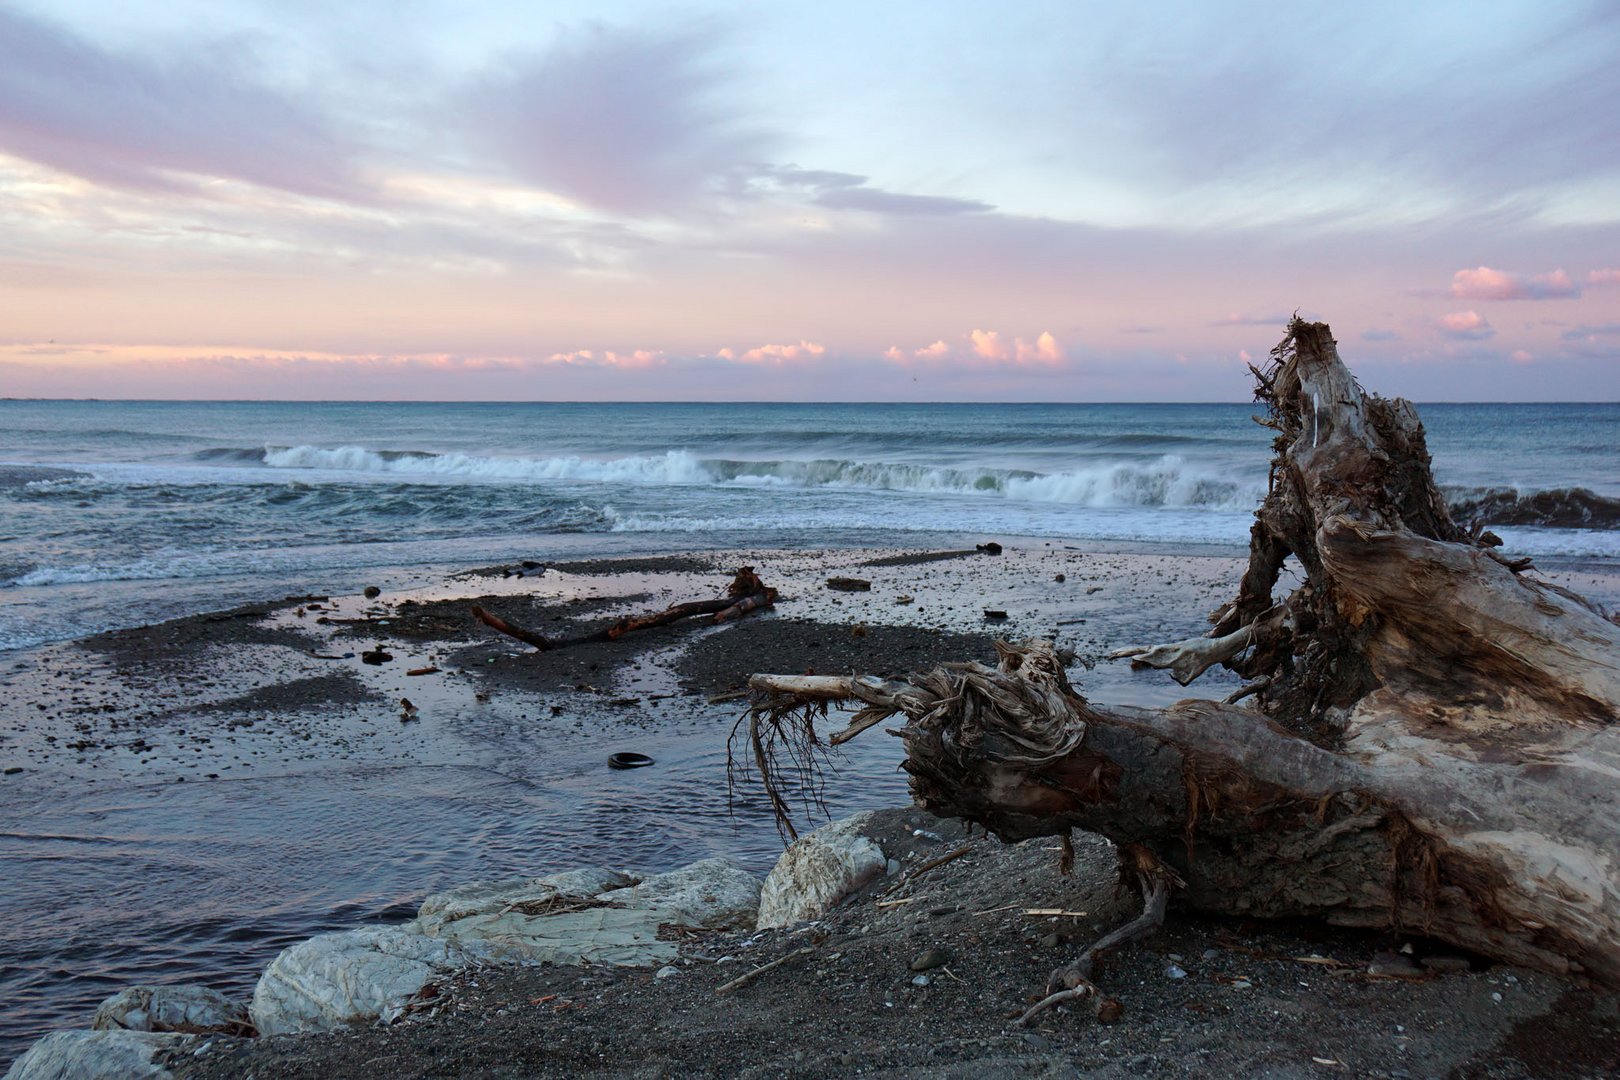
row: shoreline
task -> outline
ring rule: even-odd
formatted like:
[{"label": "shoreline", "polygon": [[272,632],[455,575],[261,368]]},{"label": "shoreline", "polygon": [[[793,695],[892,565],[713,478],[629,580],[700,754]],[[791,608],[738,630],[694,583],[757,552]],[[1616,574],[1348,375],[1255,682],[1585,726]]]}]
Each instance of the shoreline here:
[{"label": "shoreline", "polygon": [[[4,776],[7,801],[37,782],[74,781],[117,788],[266,778],[278,770],[321,771],[413,760],[451,765],[447,739],[477,740],[490,723],[526,725],[518,740],[562,741],[582,765],[612,739],[640,741],[697,718],[704,731],[735,718],[736,706],[707,704],[753,671],[859,670],[896,675],[946,659],[987,658],[991,638],[1056,632],[1087,660],[1123,644],[1198,634],[1204,611],[1224,598],[1241,565],[1233,557],[1109,553],[1039,539],[1009,544],[1005,554],[930,558],[927,552],[881,549],[704,552],[559,564],[546,573],[496,577],[493,568],[472,569],[419,589],[392,591],[373,601],[360,596],[294,600],[184,618],[39,650],[39,668],[5,678],[26,683],[0,724],[8,766],[21,748],[24,772]],[[541,627],[595,627],[620,615],[718,594],[732,568],[749,563],[784,594],[777,611],[720,628],[673,627],[543,657],[489,632],[468,631],[464,611],[473,600],[508,606],[512,618]],[[1074,670],[1081,693],[1100,701],[1137,703],[1221,694],[1216,679],[1184,691],[1162,676],[1107,664]],[[1575,586],[1612,605],[1620,590],[1616,568],[1582,566]],[[871,592],[837,593],[824,588],[825,577],[846,574],[871,580]],[[394,659],[366,666],[358,654],[384,645]],[[408,693],[420,713],[400,719],[397,699]],[[984,608],[1007,609],[1007,622],[986,622]],[[559,869],[555,859],[536,858],[532,870]],[[417,666],[440,666],[432,676],[404,675]],[[405,914],[403,895],[380,909]]]}]

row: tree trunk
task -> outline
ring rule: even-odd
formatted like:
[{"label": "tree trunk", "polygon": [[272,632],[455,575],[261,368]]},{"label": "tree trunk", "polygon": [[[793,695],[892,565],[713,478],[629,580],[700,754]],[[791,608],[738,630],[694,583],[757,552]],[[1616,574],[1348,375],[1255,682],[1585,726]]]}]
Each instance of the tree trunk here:
[{"label": "tree trunk", "polygon": [[[1007,841],[1084,829],[1151,851],[1186,882],[1178,902],[1203,911],[1256,916],[1314,916],[1342,925],[1395,928],[1431,936],[1502,960],[1620,985],[1620,628],[1584,600],[1525,574],[1529,562],[1499,558],[1491,535],[1470,535],[1453,523],[1431,475],[1422,427],[1410,403],[1364,394],[1339,359],[1328,326],[1295,320],[1265,372],[1254,371],[1277,436],[1269,491],[1252,526],[1250,560],[1236,597],[1213,614],[1210,637],[1120,651],[1137,662],[1170,669],[1184,684],[1218,662],[1248,677],[1256,708],[1191,699],[1167,709],[1096,708],[1075,694],[1043,641],[1003,647],[1000,668],[951,664],[889,693],[888,715],[901,715],[913,795],[920,807],[981,823]],[[770,725],[795,703],[760,676],[753,722]],[[999,698],[1058,699],[1043,727]],[[1300,563],[1300,583],[1284,598],[1272,596],[1289,555]]]}]

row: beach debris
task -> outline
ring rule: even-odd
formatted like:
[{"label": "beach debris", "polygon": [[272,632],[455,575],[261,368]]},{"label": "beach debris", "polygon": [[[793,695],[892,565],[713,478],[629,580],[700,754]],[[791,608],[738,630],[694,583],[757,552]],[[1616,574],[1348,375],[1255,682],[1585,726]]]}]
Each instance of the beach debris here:
[{"label": "beach debris", "polygon": [[367,599],[375,599],[381,595],[381,589],[374,585],[364,587],[363,596]]},{"label": "beach debris", "polygon": [[859,592],[870,591],[872,586],[869,580],[851,577],[834,576],[827,579],[826,587],[835,591],[852,592]]},{"label": "beach debris", "polygon": [[610,768],[621,770],[635,769],[654,765],[654,759],[647,755],[637,752],[616,752],[607,759]]},{"label": "beach debris", "polygon": [[983,553],[991,555],[1000,555],[1003,550],[1002,545],[995,541],[990,541],[985,543],[977,544],[976,550]]},{"label": "beach debris", "polygon": [[745,565],[737,570],[724,596],[713,600],[694,601],[675,605],[660,611],[621,619],[603,630],[571,638],[551,638],[512,623],[475,604],[470,611],[476,620],[493,629],[545,651],[594,642],[615,641],[630,632],[664,625],[699,615],[712,615],[714,623],[725,623],[742,617],[751,612],[774,606],[778,591],[765,585],[751,567]]},{"label": "beach debris", "polygon": [[418,677],[437,673],[441,670],[436,666],[429,665],[410,669],[406,673],[407,676]]},{"label": "beach debris", "polygon": [[901,605],[908,605],[914,603],[914,597],[909,594],[902,594],[894,598],[894,603]]},{"label": "beach debris", "polygon": [[987,609],[983,609],[983,616],[986,620],[993,621],[1004,621],[1008,619],[1008,611],[1000,609]]},{"label": "beach debris", "polygon": [[390,662],[394,659],[393,655],[380,648],[365,651],[360,654],[360,658],[364,664],[375,666]]},{"label": "beach debris", "polygon": [[1053,580],[1058,583],[1063,583],[1067,581],[1066,574],[1059,572],[1054,575]]},{"label": "beach debris", "polygon": [[[1433,475],[1423,427],[1412,404],[1365,393],[1341,361],[1329,326],[1294,318],[1265,368],[1251,367],[1266,414],[1256,420],[1276,433],[1269,488],[1255,517],[1247,566],[1234,599],[1214,611],[1207,636],[1120,649],[1116,655],[1188,683],[1218,664],[1243,677],[1250,704],[1190,699],[1164,709],[1093,706],[1068,681],[1050,641],[996,642],[997,668],[964,661],[898,680],[754,675],[746,742],[776,814],[786,814],[795,772],[820,749],[894,718],[917,805],[980,825],[1005,843],[1087,829],[1116,843],[1124,881],[1142,896],[1143,913],[1050,974],[1046,994],[1019,1022],[1065,1002],[1101,999],[1090,973],[1093,957],[1153,932],[1174,889],[1196,910],[1265,918],[1308,916],[1339,924],[1421,932],[1471,954],[1620,987],[1620,863],[1620,792],[1609,765],[1620,753],[1620,626],[1578,594],[1546,582],[1452,519]],[[857,709],[846,730],[823,742],[814,724],[842,701]],[[1413,978],[1405,959],[1381,977]],[[1251,980],[1214,978],[1238,990]]]},{"label": "beach debris", "polygon": [[717,987],[716,994],[730,993],[747,985],[763,975],[790,962],[809,955],[814,952],[813,948],[807,946],[799,948]]},{"label": "beach debris", "polygon": [[936,947],[927,949],[912,959],[909,964],[909,970],[916,972],[926,971],[945,966],[951,959],[950,955],[944,950]]}]

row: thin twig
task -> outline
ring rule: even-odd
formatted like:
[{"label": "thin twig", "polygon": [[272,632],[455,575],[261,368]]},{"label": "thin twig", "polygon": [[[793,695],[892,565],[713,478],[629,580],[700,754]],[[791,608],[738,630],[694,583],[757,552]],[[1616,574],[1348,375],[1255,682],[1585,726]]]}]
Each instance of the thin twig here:
[{"label": "thin twig", "polygon": [[793,960],[809,954],[815,951],[810,947],[802,947],[717,987],[715,993],[724,994],[749,984],[762,975]]}]

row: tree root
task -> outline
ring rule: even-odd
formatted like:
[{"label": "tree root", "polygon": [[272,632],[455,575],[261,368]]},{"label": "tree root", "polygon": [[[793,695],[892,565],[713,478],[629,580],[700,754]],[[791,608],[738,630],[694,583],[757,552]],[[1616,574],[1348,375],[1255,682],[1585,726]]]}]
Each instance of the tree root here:
[{"label": "tree root", "polygon": [[1131,845],[1122,855],[1122,873],[1133,880],[1142,893],[1143,907],[1142,914],[1099,939],[1068,964],[1053,971],[1048,979],[1046,996],[1026,1010],[1015,1022],[1016,1026],[1027,1026],[1033,1018],[1057,1005],[1070,1001],[1097,997],[1099,1010],[1106,1002],[1092,977],[1094,963],[1098,957],[1122,946],[1148,936],[1162,926],[1172,887],[1182,884],[1178,876],[1142,845]]}]

